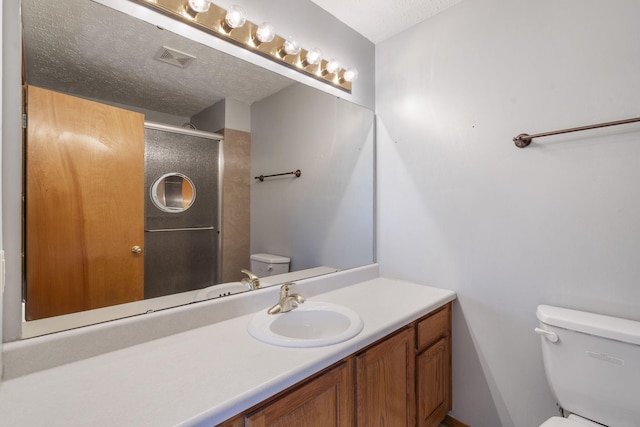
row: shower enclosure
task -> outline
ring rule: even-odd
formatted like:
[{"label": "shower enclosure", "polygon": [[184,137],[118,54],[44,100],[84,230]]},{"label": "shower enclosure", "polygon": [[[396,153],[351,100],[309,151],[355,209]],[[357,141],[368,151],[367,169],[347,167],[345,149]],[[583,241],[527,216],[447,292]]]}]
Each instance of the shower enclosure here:
[{"label": "shower enclosure", "polygon": [[150,298],[199,289],[219,283],[221,277],[220,224],[222,175],[223,161],[222,136],[212,133],[146,122],[145,127],[145,218],[144,297]]}]

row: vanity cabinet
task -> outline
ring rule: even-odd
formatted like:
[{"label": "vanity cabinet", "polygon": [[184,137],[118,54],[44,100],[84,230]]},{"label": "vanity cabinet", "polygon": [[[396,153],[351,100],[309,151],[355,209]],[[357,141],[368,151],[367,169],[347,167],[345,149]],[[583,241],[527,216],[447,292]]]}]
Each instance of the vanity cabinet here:
[{"label": "vanity cabinet", "polygon": [[451,305],[448,304],[417,323],[416,328],[417,333],[416,348],[417,353],[416,360],[416,391],[417,427],[437,427],[452,408],[451,365]]},{"label": "vanity cabinet", "polygon": [[404,426],[437,427],[452,408],[451,369],[451,304],[447,304],[391,336],[379,342],[356,356],[356,425],[363,427],[374,426]]},{"label": "vanity cabinet", "polygon": [[300,384],[295,385],[249,411],[225,422],[217,427],[257,427],[280,426],[330,427],[353,426],[363,427],[398,426],[438,427],[451,409],[451,302],[382,339]]},{"label": "vanity cabinet", "polygon": [[215,427],[244,427],[244,416],[238,416],[234,418],[226,421],[223,423]]},{"label": "vanity cabinet", "polygon": [[245,420],[245,427],[290,426],[321,427],[335,426],[340,427],[351,427],[353,423],[353,385],[352,360],[348,360],[289,392],[257,411],[248,415]]},{"label": "vanity cabinet", "polygon": [[356,356],[356,425],[361,427],[374,426],[415,426],[414,393],[415,376],[414,371],[414,327],[408,327],[366,350]]}]

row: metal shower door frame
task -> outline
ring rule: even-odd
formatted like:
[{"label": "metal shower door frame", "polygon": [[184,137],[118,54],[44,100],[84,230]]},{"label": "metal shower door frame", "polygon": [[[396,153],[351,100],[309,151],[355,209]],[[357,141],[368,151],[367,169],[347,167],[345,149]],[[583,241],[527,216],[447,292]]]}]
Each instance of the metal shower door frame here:
[{"label": "metal shower door frame", "polygon": [[222,279],[222,266],[223,256],[222,252],[223,230],[222,231],[223,196],[222,198],[224,182],[224,136],[221,134],[205,131],[175,126],[145,120],[144,125],[145,129],[151,129],[184,135],[192,136],[215,140],[219,142],[218,165],[218,176],[219,190],[217,193],[217,222],[215,225],[218,235],[216,252],[217,252],[216,260],[218,267],[216,270],[215,279],[216,283],[221,283]]}]

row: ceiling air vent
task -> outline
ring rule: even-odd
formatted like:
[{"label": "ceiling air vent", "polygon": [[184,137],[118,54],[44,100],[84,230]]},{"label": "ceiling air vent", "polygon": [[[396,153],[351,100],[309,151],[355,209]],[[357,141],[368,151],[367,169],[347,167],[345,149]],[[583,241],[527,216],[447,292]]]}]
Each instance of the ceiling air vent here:
[{"label": "ceiling air vent", "polygon": [[196,59],[194,56],[178,51],[174,49],[164,46],[155,54],[154,59],[176,66],[182,68],[186,68],[192,61]]}]

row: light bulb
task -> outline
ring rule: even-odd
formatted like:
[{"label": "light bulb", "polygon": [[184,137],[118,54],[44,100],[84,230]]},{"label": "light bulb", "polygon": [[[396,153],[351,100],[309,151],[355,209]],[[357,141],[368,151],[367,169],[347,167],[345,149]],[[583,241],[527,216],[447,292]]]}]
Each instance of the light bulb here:
[{"label": "light bulb", "polygon": [[319,63],[322,59],[322,52],[319,48],[315,48],[307,52],[304,62],[308,65],[315,65]]},{"label": "light bulb", "polygon": [[358,73],[357,69],[353,68],[352,68],[345,70],[343,77],[344,81],[349,82],[353,82],[358,77]]},{"label": "light bulb", "polygon": [[337,73],[341,66],[340,62],[334,59],[331,59],[328,63],[326,67],[326,70],[328,74],[332,74]]},{"label": "light bulb", "polygon": [[273,26],[266,22],[264,22],[257,28],[255,38],[261,43],[266,43],[270,42],[274,39],[275,35],[275,31]]},{"label": "light bulb", "polygon": [[227,11],[225,18],[225,22],[228,27],[232,29],[241,27],[245,24],[246,20],[246,14],[245,10],[241,7],[237,5],[233,5]]},{"label": "light bulb", "polygon": [[191,10],[196,13],[203,13],[208,11],[210,7],[210,1],[208,0],[188,0],[188,5]]},{"label": "light bulb", "polygon": [[288,55],[297,55],[300,51],[300,47],[298,43],[294,40],[290,38],[285,41],[283,48],[284,52]]}]

